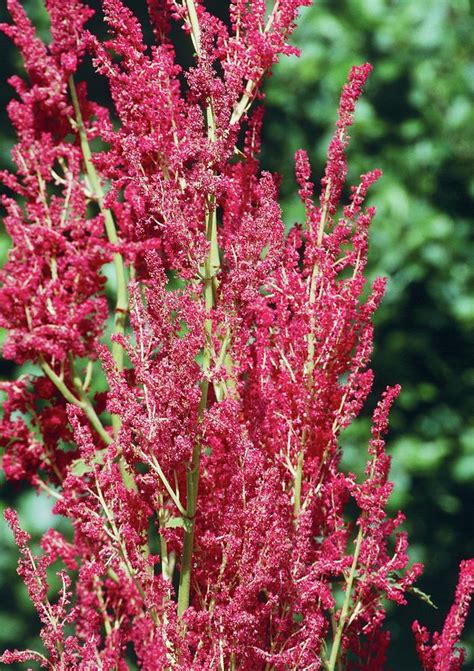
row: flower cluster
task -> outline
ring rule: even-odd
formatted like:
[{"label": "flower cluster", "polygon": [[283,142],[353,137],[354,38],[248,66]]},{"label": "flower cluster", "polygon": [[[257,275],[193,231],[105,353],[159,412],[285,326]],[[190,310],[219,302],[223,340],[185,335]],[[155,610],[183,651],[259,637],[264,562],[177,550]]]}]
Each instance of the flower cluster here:
[{"label": "flower cluster", "polygon": [[467,616],[471,599],[474,592],[474,559],[461,562],[458,584],[456,588],[455,599],[446,619],[441,633],[434,632],[430,646],[430,635],[426,628],[415,621],[412,626],[417,645],[418,654],[424,670],[429,671],[458,671],[462,666],[464,659],[464,652],[462,648],[455,646],[459,639]]},{"label": "flower cluster", "polygon": [[[360,414],[371,388],[372,317],[384,293],[384,280],[365,286],[368,231],[376,209],[363,207],[367,191],[381,175],[377,170],[366,173],[342,203],[347,173],[345,151],[356,105],[372,66],[353,67],[343,91],[325,173],[316,191],[305,151],[296,154],[296,175],[306,215],[286,236],[278,202],[278,176],[260,170],[258,159],[262,121],[262,82],[280,56],[296,53],[288,41],[304,0],[231,0],[227,23],[210,14],[202,0],[147,0],[155,44],[145,44],[140,22],[120,0],[101,0],[109,36],[102,42],[84,27],[92,12],[79,0],[46,0],[53,42],[42,44],[18,0],[7,0],[12,22],[0,26],[22,52],[27,78],[10,80],[17,93],[8,110],[19,139],[13,153],[17,171],[0,175],[9,193],[3,200],[12,248],[0,278],[0,325],[9,331],[3,355],[19,363],[33,361],[42,372],[0,386],[7,398],[0,430],[4,471],[11,480],[24,480],[55,499],[54,512],[71,520],[71,539],[51,530],[42,539],[43,554],[36,559],[13,511],[6,512],[22,556],[19,569],[41,620],[46,653],[6,651],[0,659],[6,664],[31,660],[53,671],[124,671],[133,663],[143,670],[384,669],[389,633],[384,628],[386,599],[402,605],[422,566],[409,564],[406,533],[398,531],[404,515],[388,516],[390,458],[384,448],[389,412],[400,388],[387,388],[375,410],[364,478],[341,469],[341,432]],[[472,584],[472,562],[465,562],[455,602],[442,634],[433,639],[417,624],[415,631],[425,669],[458,669],[460,656],[454,645],[460,635]],[[90,62],[110,89],[111,111],[92,101],[78,75]],[[195,58],[188,70],[179,65],[171,39],[178,27],[188,36]],[[55,600],[48,591],[47,568],[60,561],[62,590]],[[106,392],[93,391],[100,368],[107,381]]]}]

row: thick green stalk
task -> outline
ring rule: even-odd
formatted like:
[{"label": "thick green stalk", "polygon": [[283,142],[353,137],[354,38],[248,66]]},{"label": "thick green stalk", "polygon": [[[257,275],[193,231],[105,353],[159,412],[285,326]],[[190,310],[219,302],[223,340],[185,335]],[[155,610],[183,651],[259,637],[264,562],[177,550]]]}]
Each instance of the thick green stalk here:
[{"label": "thick green stalk", "polygon": [[294,481],[294,504],[293,508],[295,519],[299,514],[301,506],[301,493],[303,473],[304,455],[304,447],[305,439],[302,442],[302,448],[300,452],[299,452],[296,469]]},{"label": "thick green stalk", "polygon": [[195,445],[193,451],[191,467],[188,471],[186,480],[187,484],[187,515],[186,519],[187,525],[185,529],[182,560],[179,584],[178,601],[178,616],[182,615],[189,605],[192,565],[192,559],[194,544],[195,517],[197,506],[197,496],[198,492],[201,445]]},{"label": "thick green stalk", "polygon": [[347,621],[352,593],[352,588],[355,577],[361,546],[363,535],[362,529],[360,526],[357,538],[353,559],[349,576],[347,583],[345,597],[332,647],[331,654],[327,667],[327,671],[334,671],[338,658],[341,641],[344,629]]},{"label": "thick green stalk", "polygon": [[[178,597],[178,616],[182,615],[189,605],[195,523],[200,472],[201,446],[200,442],[193,447],[191,463],[186,475],[187,491],[186,528],[185,528]],[[217,285],[216,273],[218,269],[219,257],[217,243],[217,225],[214,204],[212,201],[206,219],[206,227],[207,237],[211,244],[204,268],[204,290],[206,311],[210,312],[214,304]],[[201,385],[201,398],[198,410],[198,418],[201,423],[207,403],[209,384],[209,379],[206,377],[211,363],[211,355],[212,321],[209,317],[205,324],[207,342],[204,348],[203,359],[203,379]]]},{"label": "thick green stalk", "polygon": [[56,387],[68,402],[82,409],[93,427],[104,441],[107,445],[111,443],[112,439],[103,426],[95,410],[87,396],[84,392],[80,391],[78,398],[71,392],[61,377],[60,378],[44,359],[40,359],[40,364],[43,371]]},{"label": "thick green stalk", "polygon": [[[111,210],[104,205],[105,194],[103,188],[92,159],[92,155],[77,96],[74,80],[72,75],[69,80],[69,85],[75,116],[75,121],[79,137],[87,176],[91,190],[97,202],[102,215],[108,240],[111,244],[115,245],[119,242],[113,216]],[[128,310],[128,296],[125,264],[121,253],[114,253],[113,261],[116,283],[116,300],[114,322],[114,334],[124,335],[125,327]],[[118,370],[122,371],[124,367],[124,352],[122,346],[116,342],[112,342],[111,351],[112,356]],[[128,488],[136,488],[133,477],[128,471],[123,460],[120,460],[120,468],[124,482]],[[121,423],[120,417],[112,414],[112,424],[114,435],[117,436]]]},{"label": "thick green stalk", "polygon": [[[178,614],[180,617],[189,606],[195,525],[195,521],[200,473],[200,463],[202,446],[199,441],[194,447],[191,460],[186,476],[187,496],[186,521],[180,576],[178,598]],[[215,200],[211,195],[207,203],[206,222],[206,236],[210,245],[208,254],[202,272],[204,287],[205,308],[209,314],[215,304],[218,284],[217,275],[220,265],[219,251],[217,240],[217,222]],[[205,323],[206,339],[203,355],[203,378],[201,384],[201,398],[198,410],[198,418],[201,423],[207,403],[209,385],[208,372],[211,366],[212,348],[212,320],[209,316]],[[186,9],[191,30],[191,37],[198,60],[200,57],[200,45],[201,35],[198,17],[194,0],[185,0]],[[209,141],[214,142],[216,138],[215,118],[211,100],[206,109],[206,116]]]},{"label": "thick green stalk", "polygon": [[[91,190],[95,197],[104,220],[105,229],[109,242],[114,245],[118,244],[118,237],[112,213],[104,204],[105,193],[92,160],[92,155],[77,97],[74,81],[71,76],[69,83],[78,132],[87,175]],[[124,260],[121,254],[115,253],[113,257],[117,291],[115,311],[114,328],[115,333],[124,335],[126,318],[128,310],[128,301],[126,275]],[[124,359],[124,352],[120,344],[113,342],[112,347],[112,355],[118,369],[123,371]],[[116,416],[113,420],[114,429],[118,429],[120,425],[120,419]]]},{"label": "thick green stalk", "polygon": [[[297,462],[294,481],[294,514],[295,518],[299,515],[301,504],[301,493],[304,469],[304,458],[306,442],[308,437],[308,430],[306,426],[302,436],[301,447]],[[314,366],[315,344],[316,316],[313,312],[310,317],[310,328],[307,339],[308,347],[306,362],[306,369],[307,379],[306,383],[311,399],[312,394]],[[328,212],[328,205],[331,186],[331,179],[329,178],[326,186],[323,203],[323,207],[317,233],[317,245],[321,245]],[[316,285],[319,274],[319,268],[316,263],[313,267],[310,281],[309,294],[309,304],[312,309],[316,301]]]},{"label": "thick green stalk", "polygon": [[188,17],[191,30],[191,37],[196,53],[199,58],[200,54],[200,27],[198,17],[194,0],[185,0],[186,9]]}]

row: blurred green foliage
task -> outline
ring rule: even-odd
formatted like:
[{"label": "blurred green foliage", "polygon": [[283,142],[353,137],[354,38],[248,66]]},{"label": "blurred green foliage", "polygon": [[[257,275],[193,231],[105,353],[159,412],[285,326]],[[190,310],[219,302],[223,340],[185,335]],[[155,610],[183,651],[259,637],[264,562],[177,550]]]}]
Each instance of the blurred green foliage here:
[{"label": "blurred green foliage", "polygon": [[[356,183],[360,174],[378,166],[385,174],[370,196],[379,211],[372,227],[369,276],[388,275],[389,281],[386,298],[377,318],[374,364],[377,379],[371,405],[385,385],[400,382],[403,390],[392,417],[389,445],[393,458],[392,474],[395,486],[390,506],[405,510],[413,559],[426,561],[426,572],[419,585],[440,608],[435,610],[413,595],[406,608],[389,612],[389,626],[393,638],[391,667],[408,671],[418,669],[409,624],[416,617],[433,629],[440,627],[452,599],[460,559],[474,555],[472,512],[474,508],[474,359],[473,229],[469,220],[474,198],[474,43],[474,16],[470,0],[319,0],[304,12],[293,41],[303,51],[300,59],[283,59],[266,85],[267,105],[262,167],[282,173],[283,215],[288,226],[304,218],[293,175],[293,153],[300,146],[308,149],[317,182],[324,168],[325,154],[334,123],[339,93],[351,66],[369,60],[375,68],[357,112],[349,153],[350,183]],[[29,645],[38,628],[23,587],[14,573],[17,554],[8,531],[0,527],[0,588],[3,598],[0,613],[0,649],[7,644]],[[3,500],[18,506],[22,520],[35,538],[53,522],[48,501],[2,484]],[[344,466],[359,473],[365,465],[370,412],[343,435]],[[4,57],[1,68],[0,109],[11,95],[4,83],[7,75],[20,66],[19,58],[4,38],[0,45]],[[7,165],[12,136],[4,113],[0,111],[0,163]],[[24,5],[44,34],[48,31],[46,17],[39,0],[28,0]],[[473,667],[474,636],[471,625],[465,632],[468,655],[465,669]],[[0,260],[4,260],[8,243],[4,234],[0,241]],[[227,2],[211,2],[224,16]],[[12,366],[1,369],[4,377],[14,373]],[[138,10],[137,1],[127,3]]]}]

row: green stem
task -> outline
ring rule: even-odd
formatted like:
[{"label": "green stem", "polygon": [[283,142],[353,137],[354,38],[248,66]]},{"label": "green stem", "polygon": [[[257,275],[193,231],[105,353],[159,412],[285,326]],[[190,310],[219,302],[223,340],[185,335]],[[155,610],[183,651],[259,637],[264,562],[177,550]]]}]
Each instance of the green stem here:
[{"label": "green stem", "polygon": [[185,532],[179,584],[178,601],[178,616],[181,616],[188,607],[189,603],[191,581],[192,559],[194,544],[195,517],[197,506],[197,499],[200,471],[200,467],[201,445],[197,444],[193,450],[191,466],[187,473],[187,517],[188,525]]},{"label": "green stem", "polygon": [[174,502],[178,510],[183,517],[186,517],[186,511],[183,507],[181,503],[177,492],[174,491],[169,481],[166,477],[159,463],[156,459],[151,460],[145,456],[145,459],[151,467],[158,475],[173,502]]},{"label": "green stem", "polygon": [[73,394],[61,378],[55,372],[45,360],[41,358],[40,363],[42,370],[53,383],[67,401],[72,404],[82,409],[93,427],[108,446],[112,441],[111,436],[107,433],[90,401],[84,392],[80,391],[78,398]]},{"label": "green stem", "polygon": [[[104,219],[104,224],[108,240],[112,245],[117,245],[119,241],[113,216],[111,210],[104,205],[105,194],[100,180],[94,165],[85,127],[77,96],[74,80],[72,75],[69,80],[69,85],[85,167],[90,187],[98,204],[101,213]],[[128,297],[125,265],[122,255],[117,252],[112,255],[116,281],[116,300],[114,322],[114,334],[124,335],[128,308]],[[118,371],[122,371],[124,367],[124,350],[118,342],[112,342],[111,353]],[[124,460],[120,458],[120,468],[124,484],[130,489],[136,489],[136,485],[133,477],[127,469]],[[121,424],[120,415],[112,414],[112,421],[113,435],[117,437]]]},{"label": "green stem", "polygon": [[339,650],[344,629],[347,621],[352,593],[352,588],[355,577],[361,546],[363,535],[361,526],[357,537],[353,560],[347,584],[345,597],[336,631],[329,661],[327,667],[328,671],[334,671],[338,658]]},{"label": "green stem", "polygon": [[[313,396],[313,381],[314,369],[316,317],[313,311],[310,317],[310,327],[307,339],[306,373],[307,377],[306,384],[311,400]],[[301,509],[301,493],[304,465],[305,448],[308,436],[308,430],[305,426],[302,437],[300,453],[299,451],[294,482],[294,515],[296,519]],[[327,183],[323,201],[323,206],[317,234],[317,244],[321,247],[328,211],[328,207],[331,184],[331,179],[329,178]],[[314,307],[316,300],[316,285],[319,274],[319,268],[316,263],[313,267],[310,281],[309,294],[309,305]]]},{"label": "green stem", "polygon": [[191,30],[191,38],[198,57],[200,57],[200,27],[197,13],[195,5],[194,0],[185,0],[186,8],[188,16],[190,26]]},{"label": "green stem", "polygon": [[[187,525],[185,529],[178,595],[178,616],[182,615],[189,605],[190,595],[193,549],[194,545],[195,521],[200,473],[200,465],[202,444],[199,440],[193,449],[191,461],[186,474],[187,503],[186,514]],[[217,240],[217,222],[215,202],[214,196],[210,196],[207,203],[206,222],[206,237],[210,245],[209,251],[202,270],[204,285],[204,297],[206,311],[210,314],[216,301],[218,284],[217,275],[220,265],[219,251]],[[203,354],[203,378],[201,384],[201,397],[198,410],[198,422],[202,422],[207,402],[209,385],[208,372],[211,366],[212,350],[212,320],[210,316],[205,322],[206,341]],[[201,55],[200,47],[201,35],[199,21],[194,0],[185,0],[187,14],[191,31],[191,37],[198,60]],[[216,126],[212,100],[209,100],[206,110],[208,137],[212,143],[216,138]]]},{"label": "green stem", "polygon": [[[195,520],[200,472],[201,444],[197,443],[193,449],[191,464],[186,474],[187,492],[187,505],[186,516],[188,524],[184,534],[184,540],[178,596],[178,616],[182,615],[189,605],[193,548],[194,544]],[[217,242],[217,223],[214,202],[212,199],[208,205],[208,211],[206,217],[206,234],[211,246],[204,265],[204,294],[206,311],[210,312],[215,303],[217,287],[217,279],[216,274],[219,267],[219,256]],[[204,348],[203,357],[203,373],[204,377],[201,384],[201,397],[198,412],[198,421],[202,421],[207,402],[209,384],[209,380],[206,376],[211,364],[212,332],[212,319],[208,318],[205,322],[205,326],[207,342]]]},{"label": "green stem", "polygon": [[160,557],[161,569],[162,575],[165,580],[169,580],[171,577],[169,571],[169,558],[168,554],[167,543],[162,534],[160,534]]},{"label": "green stem", "polygon": [[[262,71],[259,79],[255,80],[249,79],[246,84],[245,89],[239,101],[234,108],[231,116],[230,123],[231,125],[239,122],[244,113],[245,113],[249,110],[258,87],[258,81],[263,78],[265,71]],[[268,33],[270,30],[274,21],[279,5],[279,0],[276,0],[267,21],[264,31],[264,33]]]},{"label": "green stem", "polygon": [[[111,210],[104,205],[105,194],[100,180],[94,165],[85,127],[77,96],[74,80],[70,77],[69,84],[76,121],[86,172],[92,193],[97,201],[100,211],[103,217],[107,238],[111,244],[117,245],[119,241],[113,216]],[[128,310],[128,299],[125,264],[121,253],[114,253],[113,262],[115,272],[117,292],[114,323],[114,333],[123,335],[125,331],[126,318]],[[119,371],[123,370],[124,364],[124,351],[119,343],[113,342],[111,350],[112,356]],[[121,425],[119,416],[112,416],[112,423],[115,435]]]},{"label": "green stem", "polygon": [[241,98],[235,107],[232,113],[230,121],[231,125],[239,122],[244,113],[250,108],[256,90],[256,86],[253,80],[248,80],[243,94]]},{"label": "green stem", "polygon": [[299,454],[297,463],[295,476],[294,481],[294,515],[296,518],[299,514],[301,506],[301,494],[303,474],[304,456],[304,445]]}]

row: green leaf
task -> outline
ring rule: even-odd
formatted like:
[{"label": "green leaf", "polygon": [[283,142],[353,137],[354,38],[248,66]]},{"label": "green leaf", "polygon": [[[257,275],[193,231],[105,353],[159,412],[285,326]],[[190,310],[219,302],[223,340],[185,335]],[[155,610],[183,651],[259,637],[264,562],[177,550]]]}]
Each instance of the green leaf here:
[{"label": "green leaf", "polygon": [[408,586],[407,591],[413,594],[429,605],[435,609],[438,609],[438,606],[434,604],[434,603],[431,598],[431,596],[427,594],[418,588],[413,586]]},{"label": "green leaf", "polygon": [[191,520],[179,516],[169,518],[165,524],[165,528],[183,528],[189,533],[192,529],[192,524]]},{"label": "green leaf", "polygon": [[80,458],[71,463],[71,471],[75,476],[81,477],[87,473],[91,472],[91,469],[90,465],[86,464],[82,458]]},{"label": "green leaf", "polygon": [[[71,472],[76,476],[80,477],[86,474],[92,472],[92,467],[88,464],[81,458],[80,458],[73,461],[71,465]],[[102,451],[98,451],[94,456],[92,460],[93,464],[104,465],[104,454],[105,450]]]}]

